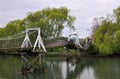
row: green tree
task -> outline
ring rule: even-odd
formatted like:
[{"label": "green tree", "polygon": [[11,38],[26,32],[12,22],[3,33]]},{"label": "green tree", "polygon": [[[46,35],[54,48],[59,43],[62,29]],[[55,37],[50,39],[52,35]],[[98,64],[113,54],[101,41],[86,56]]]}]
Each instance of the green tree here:
[{"label": "green tree", "polygon": [[7,27],[1,28],[0,29],[0,37],[4,37],[14,35],[21,32],[22,31],[23,31],[27,28],[34,28],[34,27],[42,29],[41,30],[42,39],[43,38],[47,39],[50,38],[56,38],[60,36],[61,36],[62,30],[66,27],[71,28],[69,29],[74,29],[74,27],[72,27],[75,20],[75,17],[69,14],[70,10],[65,7],[61,7],[59,8],[48,8],[34,12],[28,12],[27,16],[24,19],[20,20],[14,20],[9,22],[6,26]]},{"label": "green tree", "polygon": [[114,9],[114,15],[117,23],[120,24],[120,7],[116,8],[118,9]]},{"label": "green tree", "polygon": [[92,46],[96,46],[93,48],[97,48],[94,50],[98,49],[96,50],[101,54],[108,54],[119,53],[120,48],[119,44],[120,46],[120,41],[119,43],[120,37],[120,8],[119,6],[116,10],[115,8],[113,15],[105,16],[107,17],[97,18],[95,19],[94,22],[92,30],[93,31],[93,35],[92,35],[94,39],[94,45]]},{"label": "green tree", "polygon": [[75,20],[75,17],[69,14],[70,10],[66,9],[68,8],[63,7],[59,8],[47,8],[39,11],[33,12],[35,13],[29,12],[28,15],[24,20],[27,25],[28,28],[35,27],[40,27],[41,29],[42,37],[47,38],[55,38],[60,36],[64,27],[68,27],[72,29],[74,29],[74,27],[72,27],[73,24]]},{"label": "green tree", "polygon": [[[21,20],[13,20],[15,21],[10,21],[6,26],[4,29],[5,29],[5,30],[6,35],[5,33],[6,37],[8,35],[9,36],[14,35],[21,32],[23,29],[23,27],[21,25]],[[24,30],[25,30],[25,29],[24,28]]]},{"label": "green tree", "polygon": [[0,38],[4,37],[5,35],[5,29],[4,28],[0,28]]}]

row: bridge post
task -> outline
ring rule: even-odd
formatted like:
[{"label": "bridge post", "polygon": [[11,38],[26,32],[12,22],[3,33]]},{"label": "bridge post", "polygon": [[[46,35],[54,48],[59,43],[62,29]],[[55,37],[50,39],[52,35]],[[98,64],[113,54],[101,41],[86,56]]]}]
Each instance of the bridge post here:
[{"label": "bridge post", "polygon": [[80,47],[81,49],[82,47],[79,41],[78,35],[75,31],[74,33],[71,33],[68,38],[68,41],[72,41],[75,45]]},{"label": "bridge post", "polygon": [[[41,47],[42,47],[45,53],[46,51],[46,50],[43,43],[40,33],[40,28],[38,28],[37,31],[38,31],[38,35],[34,45],[34,48],[33,49],[34,51],[38,44],[39,50],[40,48]],[[41,45],[41,46],[40,47],[40,45]]]},{"label": "bridge post", "polygon": [[[43,51],[46,52],[46,50],[41,37],[40,32],[40,28],[29,28],[31,29],[27,29],[26,32],[26,36],[21,46],[22,47],[20,48],[27,47],[30,45],[31,48],[32,46],[32,45],[30,41],[28,33],[30,30],[34,30],[38,32],[38,35],[33,47],[33,51],[35,51],[36,47],[38,47],[40,49],[42,46]],[[38,45],[39,46],[37,46],[37,45]]]},{"label": "bridge post", "polygon": [[24,40],[21,46],[22,47],[28,47],[30,45],[31,48],[32,46],[32,45],[30,41],[29,36],[28,34],[29,30],[26,30],[26,35]]}]

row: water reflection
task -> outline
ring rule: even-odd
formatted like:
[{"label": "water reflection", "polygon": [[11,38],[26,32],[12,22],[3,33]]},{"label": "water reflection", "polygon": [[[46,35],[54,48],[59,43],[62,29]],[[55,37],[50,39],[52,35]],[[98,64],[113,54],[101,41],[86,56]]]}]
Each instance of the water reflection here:
[{"label": "water reflection", "polygon": [[94,72],[96,79],[120,79],[120,59],[118,58],[108,58],[106,59],[98,59],[96,60],[96,64],[94,68],[95,74]]},{"label": "water reflection", "polygon": [[6,56],[0,56],[0,79],[120,79],[119,72],[120,74],[120,59],[118,58],[100,58],[96,59],[92,58],[86,58],[82,59],[79,61],[74,60],[69,62],[67,62],[63,59],[56,59],[50,58],[46,60],[45,67],[46,68],[44,73],[39,73],[33,74],[31,73],[23,75],[20,72],[22,64],[21,63],[21,59],[20,57]]},{"label": "water reflection", "polygon": [[19,72],[21,67],[21,62],[19,58],[20,57],[6,56],[0,56],[0,79],[15,79],[20,78]]},{"label": "water reflection", "polygon": [[89,68],[85,68],[82,73],[78,76],[77,75],[77,79],[95,79],[94,73],[94,69],[91,67],[87,67]]}]

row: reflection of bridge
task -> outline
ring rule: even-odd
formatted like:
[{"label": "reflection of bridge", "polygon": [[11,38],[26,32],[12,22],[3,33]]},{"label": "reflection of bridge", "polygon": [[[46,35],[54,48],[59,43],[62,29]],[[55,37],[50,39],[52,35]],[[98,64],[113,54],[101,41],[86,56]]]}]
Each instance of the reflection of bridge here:
[{"label": "reflection of bridge", "polygon": [[28,29],[18,34],[11,36],[3,38],[0,39],[0,52],[7,52],[12,51],[10,52],[15,51],[37,51],[35,50],[39,51],[37,50],[41,51],[42,48],[42,52],[46,52],[46,49],[51,48],[66,46],[71,45],[71,43],[75,45],[76,47],[80,48],[84,49],[83,48],[86,44],[85,42],[84,46],[81,46],[80,42],[79,44],[79,39],[74,36],[78,36],[75,34],[69,35],[71,36],[67,39],[69,40],[59,40],[47,41],[44,43],[43,43],[40,33],[40,28],[31,28],[29,29]]}]

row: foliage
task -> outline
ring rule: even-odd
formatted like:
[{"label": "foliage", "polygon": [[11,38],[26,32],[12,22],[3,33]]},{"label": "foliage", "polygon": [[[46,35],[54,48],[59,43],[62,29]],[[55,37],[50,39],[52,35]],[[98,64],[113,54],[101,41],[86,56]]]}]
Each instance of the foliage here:
[{"label": "foliage", "polygon": [[13,20],[15,21],[10,21],[4,28],[0,28],[0,38],[9,36],[14,35],[21,32],[21,31],[25,30],[25,27],[23,25],[23,21],[21,20]]},{"label": "foliage", "polygon": [[4,31],[5,33],[4,29],[5,30],[4,28],[0,28],[0,38],[4,37],[5,35]]},{"label": "foliage", "polygon": [[120,8],[119,6],[116,10],[115,8],[113,15],[107,15],[106,17],[96,18],[95,17],[94,22],[92,30],[93,33],[92,36],[94,39],[94,45],[95,47],[93,48],[97,48],[94,50],[98,49],[96,50],[101,54],[108,54],[119,53],[120,47],[120,41],[119,43],[120,35],[120,27],[119,22],[120,24]]},{"label": "foliage", "polygon": [[21,20],[17,20],[11,21],[5,26],[7,27],[1,28],[0,29],[0,37],[4,37],[14,35],[21,32],[22,31],[23,31],[27,28],[32,28],[34,27],[41,28],[41,33],[42,37],[46,39],[49,38],[56,38],[60,36],[62,31],[65,28],[63,27],[68,27],[72,29],[74,29],[74,27],[72,27],[73,24],[75,20],[75,17],[69,14],[70,10],[69,11],[66,7],[63,7],[59,8],[48,8],[31,13],[33,12],[29,12],[25,18]]},{"label": "foliage", "polygon": [[41,33],[44,38],[55,38],[60,36],[62,31],[64,28],[66,26],[70,28],[73,28],[72,25],[75,19],[76,18],[70,15],[69,14],[69,10],[67,8],[63,7],[59,8],[54,8],[50,9],[52,8],[47,8],[40,11],[37,11],[33,13],[29,13],[28,15],[24,20],[27,24],[28,28],[35,27],[40,27],[41,29]]}]

